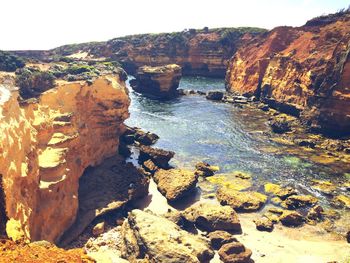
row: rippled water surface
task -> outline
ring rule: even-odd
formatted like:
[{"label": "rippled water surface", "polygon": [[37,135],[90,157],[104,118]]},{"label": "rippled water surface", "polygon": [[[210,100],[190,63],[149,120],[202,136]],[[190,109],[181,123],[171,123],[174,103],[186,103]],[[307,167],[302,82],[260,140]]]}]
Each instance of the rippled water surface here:
[{"label": "rippled water surface", "polygon": [[[180,97],[171,101],[163,102],[149,99],[131,91],[132,102],[130,107],[131,117],[127,121],[127,125],[141,127],[157,134],[161,137],[155,146],[177,152],[171,164],[181,167],[188,167],[193,168],[196,162],[204,160],[211,164],[220,166],[220,173],[228,173],[234,171],[244,171],[252,174],[256,188],[261,187],[262,183],[267,181],[278,182],[291,185],[306,193],[311,192],[317,196],[321,195],[309,187],[310,180],[314,178],[321,179],[336,180],[345,178],[338,175],[344,173],[349,167],[344,167],[343,172],[324,165],[314,164],[313,162],[287,154],[275,154],[281,147],[262,136],[263,132],[268,130],[267,117],[264,113],[256,109],[240,108],[230,104],[219,103],[206,100],[205,97],[196,95]],[[181,80],[180,88],[201,90],[224,89],[224,80],[188,77]],[[322,201],[328,203],[326,197]]]}]

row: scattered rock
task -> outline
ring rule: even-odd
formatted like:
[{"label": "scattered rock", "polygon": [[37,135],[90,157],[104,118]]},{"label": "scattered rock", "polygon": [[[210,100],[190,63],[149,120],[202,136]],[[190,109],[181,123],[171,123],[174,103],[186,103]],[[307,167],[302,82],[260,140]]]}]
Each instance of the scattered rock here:
[{"label": "scattered rock", "polygon": [[208,237],[211,243],[211,246],[216,250],[220,249],[222,245],[233,242],[238,242],[238,240],[231,234],[225,231],[223,231],[217,230],[219,231],[210,232],[208,235]]},{"label": "scattered rock", "polygon": [[266,193],[271,194],[276,196],[282,199],[283,200],[287,198],[289,196],[294,195],[296,194],[296,190],[290,187],[287,187],[283,188],[279,185],[271,183],[268,183],[264,185],[265,194]]},{"label": "scattered rock", "polygon": [[272,197],[274,198],[270,198],[272,199],[270,200],[272,204],[277,205],[275,206],[280,206],[282,204],[283,200],[281,198],[277,197]]},{"label": "scattered rock", "polygon": [[296,211],[292,211],[284,210],[282,214],[279,219],[280,219],[281,223],[286,226],[299,226],[303,224],[304,220],[303,216],[297,212]]},{"label": "scattered rock", "polygon": [[259,109],[266,112],[270,110],[268,109],[270,109],[268,105],[264,104],[261,104],[258,106],[258,110]]},{"label": "scattered rock", "polygon": [[196,169],[195,173],[199,176],[206,177],[214,175],[215,172],[220,170],[218,166],[212,166],[207,163],[203,162],[198,162],[195,167]]},{"label": "scattered rock", "polygon": [[152,145],[156,143],[159,138],[159,136],[153,133],[148,132],[144,132],[138,129],[135,135],[135,140],[144,145]]},{"label": "scattered rock", "polygon": [[350,209],[350,197],[343,195],[339,195],[335,197],[334,196],[333,202],[336,206],[344,208]]},{"label": "scattered rock", "polygon": [[284,202],[284,203],[288,209],[294,209],[307,206],[311,206],[315,205],[318,201],[318,199],[317,198],[310,195],[291,195],[293,196],[289,196]]},{"label": "scattered rock", "polygon": [[121,250],[123,258],[127,259],[131,262],[136,262],[137,259],[148,259],[152,262],[187,263],[209,262],[214,255],[213,251],[206,240],[198,236],[193,235],[183,230],[181,230],[179,226],[165,218],[139,210],[132,210],[129,214],[128,219],[124,223],[122,227],[122,245]]},{"label": "scattered rock", "polygon": [[140,148],[139,162],[142,163],[150,159],[152,160],[154,164],[161,168],[168,168],[170,159],[174,157],[175,153],[171,151],[167,151],[162,149],[154,148],[147,146],[142,145]]},{"label": "scattered rock", "polygon": [[170,170],[159,169],[154,175],[154,181],[157,183],[158,189],[170,202],[175,201],[182,198],[195,190],[198,179],[198,176],[194,174],[194,172],[186,170],[176,169],[168,169]]},{"label": "scattered rock", "polygon": [[350,243],[350,231],[348,231],[346,235],[347,242]]},{"label": "scattered rock", "polygon": [[105,230],[105,222],[101,222],[97,224],[93,227],[92,232],[92,234],[96,237],[103,233]]},{"label": "scattered rock", "polygon": [[222,100],[224,96],[224,92],[222,91],[208,91],[206,97],[206,99],[211,100],[220,101]]},{"label": "scattered rock", "polygon": [[162,66],[157,67],[145,66],[139,68],[136,75],[136,79],[130,82],[130,84],[134,90],[140,93],[153,96],[158,98],[165,99],[169,99],[175,97],[177,94],[177,89],[179,85],[180,80],[182,76],[182,70],[180,66],[175,64],[168,65]]},{"label": "scattered rock", "polygon": [[314,141],[311,139],[297,139],[293,141],[295,142],[295,143],[302,147],[315,148],[316,144],[315,141]]},{"label": "scattered rock", "polygon": [[323,217],[333,220],[337,220],[340,219],[341,216],[340,213],[335,210],[331,209],[327,209],[329,210],[326,210],[322,213]]},{"label": "scattered rock", "polygon": [[273,230],[273,222],[269,219],[265,217],[262,217],[262,218],[255,220],[254,221],[254,222],[256,226],[257,230],[261,231],[265,231],[270,232]]},{"label": "scattered rock", "polygon": [[232,207],[234,209],[238,211],[246,212],[255,211],[259,210],[265,203],[267,200],[267,196],[264,195],[260,193],[256,192],[249,191],[241,192],[229,189],[225,187],[221,187],[217,192],[216,194],[217,198],[222,205],[228,205]]},{"label": "scattered rock", "polygon": [[186,209],[182,214],[189,222],[195,223],[197,227],[207,231],[223,230],[239,232],[241,231],[241,226],[237,215],[235,211],[229,206],[223,206],[214,204],[206,203],[200,203],[192,206]]},{"label": "scattered rock", "polygon": [[233,174],[231,175],[233,175],[238,178],[247,180],[250,179],[251,179],[251,175],[249,173],[241,171],[235,171],[231,173]]},{"label": "scattered rock", "polygon": [[238,242],[234,242],[226,244],[225,244],[219,249],[218,253],[220,257],[221,260],[225,263],[246,263],[250,262],[250,258],[252,254],[252,250],[245,248],[245,246],[244,245]]},{"label": "scattered rock", "polygon": [[312,224],[316,224],[318,222],[322,220],[323,216],[324,210],[320,205],[315,205],[317,206],[312,207],[308,213],[307,216],[308,223]]},{"label": "scattered rock", "polygon": [[282,214],[284,210],[276,207],[272,207],[268,209],[268,212],[275,214],[280,215]]}]

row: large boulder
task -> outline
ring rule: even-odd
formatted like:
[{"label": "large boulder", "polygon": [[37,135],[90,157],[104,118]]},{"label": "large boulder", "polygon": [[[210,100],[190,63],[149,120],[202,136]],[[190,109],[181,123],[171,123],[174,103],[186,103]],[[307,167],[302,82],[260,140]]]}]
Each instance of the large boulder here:
[{"label": "large boulder", "polygon": [[222,205],[228,205],[237,211],[246,212],[256,211],[260,209],[264,205],[267,200],[267,196],[257,192],[249,191],[242,192],[230,189],[231,188],[222,187],[217,191],[216,196],[217,198]]},{"label": "large boulder", "polygon": [[284,202],[284,205],[289,209],[294,209],[303,207],[308,206],[314,206],[318,201],[318,199],[317,198],[310,195],[291,195],[293,196],[289,196]]},{"label": "large boulder", "polygon": [[122,257],[128,259],[130,262],[134,262],[138,259],[148,259],[152,262],[182,263],[190,263],[209,262],[214,255],[214,253],[207,241],[199,236],[194,235],[182,230],[179,226],[165,218],[139,210],[134,210],[129,213],[128,218],[123,224],[122,229]]},{"label": "large boulder", "polygon": [[156,67],[146,66],[140,67],[136,75],[136,79],[130,83],[133,89],[138,92],[144,94],[164,99],[168,99],[177,96],[177,89],[179,85],[180,80],[182,76],[182,70],[180,66],[175,64],[170,64],[163,66]]},{"label": "large boulder", "polygon": [[241,226],[237,215],[235,211],[229,206],[224,206],[208,203],[198,203],[186,209],[182,214],[186,220],[196,224],[198,227],[207,231],[223,230],[232,231],[241,231]]},{"label": "large boulder", "polygon": [[168,201],[172,202],[182,198],[186,196],[195,190],[198,179],[198,176],[194,174],[194,172],[188,170],[176,169],[170,169],[168,170],[160,169],[155,172],[154,176],[154,180],[156,183],[159,191],[165,196]]}]

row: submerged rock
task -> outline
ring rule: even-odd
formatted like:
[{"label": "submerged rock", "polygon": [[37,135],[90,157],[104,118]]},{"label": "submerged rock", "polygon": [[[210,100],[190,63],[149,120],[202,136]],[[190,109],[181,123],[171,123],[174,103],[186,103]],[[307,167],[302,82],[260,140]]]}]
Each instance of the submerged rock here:
[{"label": "submerged rock", "polygon": [[209,262],[214,255],[213,251],[210,247],[208,242],[199,236],[194,235],[182,230],[179,226],[165,218],[138,210],[134,210],[129,213],[128,219],[124,223],[122,227],[122,257],[128,259],[130,262],[134,262],[138,259],[148,259],[152,262],[187,263]]},{"label": "submerged rock", "polygon": [[281,119],[275,119],[277,120],[272,120],[270,123],[271,128],[273,132],[281,134],[281,133],[285,133],[291,130],[291,127],[289,122],[285,120]]},{"label": "submerged rock", "polygon": [[162,149],[154,148],[147,146],[142,145],[139,150],[140,150],[139,161],[140,162],[142,163],[148,160],[152,160],[154,164],[161,168],[168,168],[169,166],[168,162],[169,162],[171,158],[175,155],[175,153],[171,151],[167,151]]},{"label": "submerged rock", "polygon": [[239,232],[241,231],[241,226],[237,215],[235,211],[229,206],[223,206],[214,204],[206,203],[200,203],[192,206],[186,209],[182,214],[188,221],[196,224],[198,228],[203,229],[207,231],[224,230]]},{"label": "submerged rock", "polygon": [[182,198],[186,196],[195,190],[198,179],[198,176],[194,174],[194,172],[188,170],[174,169],[165,170],[160,168],[154,175],[154,181],[156,182],[158,189],[166,198],[169,202],[175,201]]},{"label": "submerged rock", "polygon": [[229,243],[235,242],[239,242],[238,241],[231,233],[224,231],[217,230],[219,231],[210,232],[207,236],[211,243],[211,245],[215,250],[220,249],[222,245]]},{"label": "submerged rock", "polygon": [[248,191],[242,192],[236,191],[225,187],[221,187],[217,192],[216,194],[217,198],[222,205],[228,205],[232,207],[234,209],[238,211],[246,212],[255,211],[259,210],[265,203],[267,200],[267,196],[257,192]]},{"label": "submerged rock", "polygon": [[336,186],[332,183],[328,181],[314,180],[312,180],[312,188],[313,188],[327,195],[333,195],[336,190]]},{"label": "submerged rock", "polygon": [[249,263],[252,252],[250,249],[244,248],[246,247],[242,244],[238,242],[234,242],[226,244],[225,244],[219,249],[218,253],[220,257],[221,260],[225,263]]},{"label": "submerged rock", "polygon": [[182,76],[182,70],[180,66],[175,64],[170,64],[163,66],[156,67],[146,66],[140,67],[136,75],[136,79],[131,82],[130,83],[133,89],[138,92],[144,94],[151,95],[160,98],[165,99],[174,98],[177,94],[177,89],[179,85],[180,80]]},{"label": "submerged rock", "polygon": [[303,216],[297,212],[296,211],[292,211],[284,210],[281,216],[280,215],[280,220],[283,225],[288,226],[299,226],[303,224],[304,220]]}]

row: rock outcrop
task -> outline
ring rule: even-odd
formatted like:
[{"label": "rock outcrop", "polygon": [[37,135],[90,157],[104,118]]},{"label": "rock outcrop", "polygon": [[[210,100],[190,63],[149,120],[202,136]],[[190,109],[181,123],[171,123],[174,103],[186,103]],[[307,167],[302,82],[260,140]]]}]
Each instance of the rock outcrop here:
[{"label": "rock outcrop", "polygon": [[250,96],[254,95],[276,109],[295,115],[300,115],[306,123],[314,129],[332,135],[339,135],[350,134],[350,11],[335,14],[313,19],[301,27],[296,28],[290,27],[277,27],[268,33],[257,37],[246,45],[240,47],[231,60],[226,76],[227,90]]},{"label": "rock outcrop", "polygon": [[128,219],[124,223],[122,227],[122,256],[132,262],[137,262],[138,259],[143,259],[148,258],[152,262],[164,262],[189,263],[209,262],[214,255],[214,253],[209,244],[205,239],[182,230],[179,226],[165,218],[138,210],[134,210],[129,213]]},{"label": "rock outcrop", "polygon": [[164,99],[169,99],[175,97],[177,94],[177,90],[182,75],[181,71],[181,67],[175,64],[171,64],[167,65],[155,67],[145,66],[139,68],[136,75],[136,79],[132,80],[130,83],[133,89],[138,92],[144,94],[154,97]]},{"label": "rock outcrop", "polygon": [[0,131],[0,147],[1,151],[0,166],[0,171],[5,198],[6,214],[8,218],[7,227],[7,234],[14,239],[45,240],[56,242],[67,228],[72,225],[77,215],[79,179],[87,167],[99,165],[106,158],[116,154],[118,147],[119,137],[125,130],[123,122],[128,116],[129,97],[123,80],[117,75],[105,75],[99,77],[92,82],[78,81],[69,83],[62,81],[57,81],[56,87],[45,92],[38,98],[19,102],[18,97],[18,91],[12,87],[0,86]]}]

